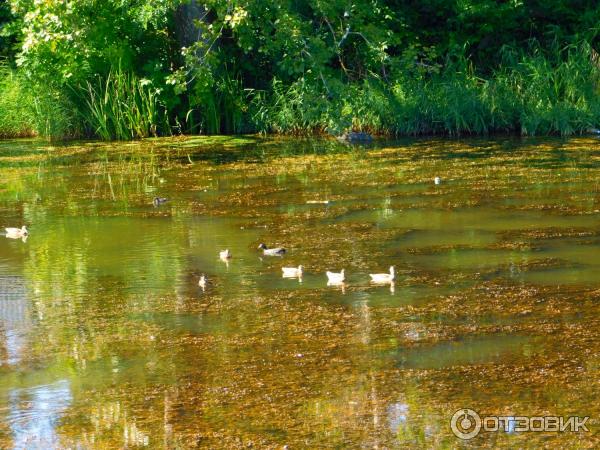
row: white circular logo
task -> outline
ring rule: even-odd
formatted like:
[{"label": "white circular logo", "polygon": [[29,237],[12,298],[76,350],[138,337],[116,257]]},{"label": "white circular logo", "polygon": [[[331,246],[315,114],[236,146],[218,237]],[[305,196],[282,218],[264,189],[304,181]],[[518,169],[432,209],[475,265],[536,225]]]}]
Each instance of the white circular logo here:
[{"label": "white circular logo", "polygon": [[478,413],[470,409],[461,409],[456,411],[452,417],[450,423],[451,428],[454,434],[459,438],[465,440],[469,440],[476,436],[481,431],[482,422]]}]

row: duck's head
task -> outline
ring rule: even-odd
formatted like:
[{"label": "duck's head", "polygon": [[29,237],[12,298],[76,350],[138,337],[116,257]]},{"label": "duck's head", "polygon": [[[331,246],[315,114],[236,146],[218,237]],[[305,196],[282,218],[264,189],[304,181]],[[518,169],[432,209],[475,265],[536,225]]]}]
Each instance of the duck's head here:
[{"label": "duck's head", "polygon": [[26,226],[24,224],[21,229],[22,233],[26,235],[28,234],[28,231]]},{"label": "duck's head", "polygon": [[394,274],[395,273],[395,269],[394,266],[390,266],[390,274]]},{"label": "duck's head", "polygon": [[260,249],[262,249],[265,250],[269,248],[265,245],[267,244],[261,243],[258,247]]},{"label": "duck's head", "polygon": [[301,272],[303,271],[303,266],[301,265],[298,266],[298,271]]}]

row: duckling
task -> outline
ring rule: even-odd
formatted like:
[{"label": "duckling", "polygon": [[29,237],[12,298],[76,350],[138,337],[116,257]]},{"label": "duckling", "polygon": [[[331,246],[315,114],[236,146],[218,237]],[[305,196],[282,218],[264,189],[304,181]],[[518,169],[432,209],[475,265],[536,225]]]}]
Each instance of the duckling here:
[{"label": "duckling", "polygon": [[390,273],[370,274],[371,280],[373,283],[377,283],[384,284],[391,283],[394,281],[395,277],[395,271],[394,266],[390,267]]},{"label": "duckling", "polygon": [[285,278],[302,278],[303,271],[303,267],[304,266],[300,265],[296,268],[297,267],[282,267],[282,271],[284,279]]},{"label": "duckling", "polygon": [[345,271],[343,268],[340,273],[337,273],[328,271],[327,270],[326,275],[328,279],[328,283],[334,284],[338,284],[344,282],[345,278]]},{"label": "duckling", "polygon": [[281,256],[285,254],[286,253],[286,249],[282,247],[272,248],[268,248],[265,243],[261,243],[258,248],[263,250],[263,254],[269,256]]},{"label": "duckling", "polygon": [[219,255],[220,259],[225,260],[232,258],[232,254],[230,250],[228,249],[225,250],[221,251],[220,250]]},{"label": "duckling", "polygon": [[22,238],[26,236],[28,236],[28,232],[27,228],[24,224],[21,228],[17,228],[11,227],[5,228],[6,236],[6,237],[13,238]]},{"label": "duckling", "polygon": [[168,200],[167,198],[159,197],[155,197],[153,200],[153,204],[156,208],[157,207],[167,202]]}]

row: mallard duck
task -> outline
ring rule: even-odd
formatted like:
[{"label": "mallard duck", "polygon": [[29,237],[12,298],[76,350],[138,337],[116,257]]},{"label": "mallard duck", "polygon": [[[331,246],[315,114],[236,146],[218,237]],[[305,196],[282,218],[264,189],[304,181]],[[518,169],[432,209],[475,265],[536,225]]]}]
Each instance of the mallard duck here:
[{"label": "mallard duck", "polygon": [[326,274],[328,279],[328,283],[334,284],[338,284],[344,282],[345,278],[345,271],[343,268],[340,273],[338,273],[327,271]]},{"label": "mallard duck", "polygon": [[21,238],[27,236],[28,236],[28,232],[27,228],[24,224],[21,228],[9,227],[5,228],[6,235],[7,237],[16,238]]},{"label": "mallard duck", "polygon": [[389,270],[391,271],[389,273],[371,274],[370,273],[371,281],[374,283],[391,283],[394,281],[395,277],[395,271],[394,266],[391,266]]},{"label": "mallard duck", "polygon": [[159,197],[155,197],[153,200],[153,204],[156,208],[157,207],[167,202],[168,200],[167,198]]},{"label": "mallard duck", "polygon": [[263,250],[263,254],[269,256],[281,256],[285,254],[286,253],[286,249],[282,247],[272,248],[268,248],[265,243],[261,243],[258,248]]},{"label": "mallard duck", "polygon": [[225,260],[232,258],[232,254],[229,249],[225,249],[227,250],[220,251],[219,254],[220,259]]},{"label": "mallard duck", "polygon": [[302,278],[303,271],[303,267],[304,266],[300,265],[296,268],[297,267],[282,267],[282,269],[283,277],[288,278]]}]

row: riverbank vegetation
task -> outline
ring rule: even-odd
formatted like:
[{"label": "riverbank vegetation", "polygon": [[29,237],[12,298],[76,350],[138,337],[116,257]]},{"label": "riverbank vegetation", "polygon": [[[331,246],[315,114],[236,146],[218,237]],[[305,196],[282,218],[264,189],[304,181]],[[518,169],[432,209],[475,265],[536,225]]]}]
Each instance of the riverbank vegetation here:
[{"label": "riverbank vegetation", "polygon": [[351,130],[387,135],[520,133],[526,135],[583,133],[600,125],[600,62],[597,54],[600,7],[594,1],[558,0],[554,2],[475,0],[401,2],[388,0],[321,1],[239,0],[154,0],[139,2],[132,0],[85,0],[53,1],[13,0],[0,6],[0,136],[95,137],[108,140],[179,134],[205,134],[258,132],[296,134],[327,133],[336,135]]}]

